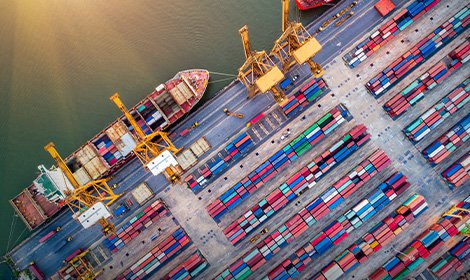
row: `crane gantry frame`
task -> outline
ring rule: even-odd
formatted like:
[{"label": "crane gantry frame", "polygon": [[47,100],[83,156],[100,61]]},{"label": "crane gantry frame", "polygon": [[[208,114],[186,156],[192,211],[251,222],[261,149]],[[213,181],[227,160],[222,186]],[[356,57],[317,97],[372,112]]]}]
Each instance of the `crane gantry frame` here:
[{"label": "crane gantry frame", "polygon": [[307,62],[313,75],[318,78],[324,74],[323,68],[317,63],[312,60],[315,55],[320,51],[322,47],[318,41],[312,36],[310,34],[302,24],[302,23],[289,20],[289,0],[282,0],[282,35],[276,40],[273,48],[270,54],[276,56],[282,64],[283,70],[285,72],[289,70],[296,63],[300,65]]},{"label": "crane gantry frame", "polygon": [[[70,182],[74,189],[69,191],[64,191],[66,196],[65,201],[64,201],[74,214],[75,216],[89,209],[98,202],[102,202],[109,206],[121,196],[119,194],[115,194],[111,187],[106,183],[110,180],[108,178],[91,181],[82,186],[75,177],[56,149],[54,143],[50,142],[44,148],[51,156],[55,161],[59,168]],[[115,228],[113,224],[109,222],[106,218],[102,218],[98,221],[102,227],[102,232],[106,235],[114,232]]]},{"label": "crane gantry frame", "polygon": [[280,91],[275,86],[284,79],[284,75],[282,72],[266,53],[265,51],[252,51],[250,41],[248,35],[248,28],[245,24],[239,31],[244,49],[245,59],[245,63],[238,69],[238,79],[248,88],[248,97],[252,98],[258,94],[259,92],[264,93],[271,91],[277,103],[284,103],[287,99],[285,94]]},{"label": "crane gantry frame", "polygon": [[[148,135],[141,129],[127,108],[122,102],[118,93],[116,93],[109,98],[119,108],[126,118],[131,124],[139,141],[133,151],[144,167],[148,170],[148,164],[161,155],[164,151],[168,151],[174,155],[178,153],[181,149],[176,148],[168,137],[167,133],[159,131],[154,132]],[[168,178],[172,183],[180,181],[180,173],[176,167],[175,168],[167,167],[165,171],[167,172]]]}]

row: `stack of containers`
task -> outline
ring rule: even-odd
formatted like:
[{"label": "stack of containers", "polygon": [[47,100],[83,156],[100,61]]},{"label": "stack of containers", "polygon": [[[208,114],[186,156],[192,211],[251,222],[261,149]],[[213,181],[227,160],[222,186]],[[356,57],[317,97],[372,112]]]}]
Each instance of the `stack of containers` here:
[{"label": "stack of containers", "polygon": [[413,70],[454,39],[468,27],[470,15],[470,5],[461,10],[448,20],[419,42],[407,52],[402,55],[398,58],[386,68],[368,82],[366,86],[371,93],[377,98],[407,75],[413,71]]},{"label": "stack of containers", "polygon": [[[240,279],[242,275],[249,275],[255,271],[268,261],[284,247],[291,243],[303,233],[315,224],[327,213],[339,205],[346,197],[340,195],[335,187],[338,183],[346,181],[347,178],[358,187],[363,185],[368,180],[389,165],[390,161],[383,151],[380,150],[375,152],[367,159],[361,163],[342,179],[341,179],[316,199],[312,201],[305,207],[287,221],[249,251],[242,257],[236,261],[220,275],[221,279]],[[355,187],[348,195],[353,194],[358,188]]]},{"label": "stack of containers", "polygon": [[116,278],[118,280],[142,279],[146,276],[152,273],[182,251],[185,247],[192,242],[183,229],[180,228],[155,247],[147,254],[141,258]]},{"label": "stack of containers", "polygon": [[[368,256],[369,257],[391,241],[404,230],[409,227],[410,223],[427,209],[427,204],[423,197],[419,195],[414,195],[406,201],[422,205],[414,210],[406,203],[401,206],[375,226],[347,249],[338,255],[331,263],[326,266],[315,276],[311,279],[323,279],[334,280],[345,274],[350,272],[360,265],[367,261]],[[405,215],[413,218],[406,220]],[[406,209],[404,213],[402,209]]]},{"label": "stack of containers", "polygon": [[421,140],[429,133],[441,124],[446,119],[457,112],[467,104],[470,99],[470,79],[466,79],[463,83],[458,86],[446,96],[411,123],[403,129],[404,132],[409,139],[415,143]]},{"label": "stack of containers", "polygon": [[104,245],[112,252],[110,253],[115,253],[135,238],[142,232],[156,222],[162,217],[169,213],[168,209],[166,207],[162,201],[157,200],[141,212],[131,219],[113,234],[104,240]]},{"label": "stack of containers", "polygon": [[366,143],[370,136],[367,132],[367,128],[363,125],[358,125],[349,132],[338,142],[319,156],[313,161],[305,167],[300,170],[284,183],[269,194],[247,212],[237,219],[223,231],[232,244],[236,244],[244,238],[249,233],[257,228],[269,218],[276,214],[280,210],[317,183],[321,177],[343,161]]},{"label": "stack of containers", "polygon": [[283,148],[276,152],[269,159],[264,162],[253,171],[229,189],[216,200],[207,207],[210,216],[217,221],[226,213],[236,207],[241,201],[260,188],[282,169],[286,167],[292,162],[304,153],[311,149],[314,145],[318,144],[320,140],[328,136],[340,125],[345,121],[349,114],[346,108],[341,106],[337,106],[303,132],[291,142]]},{"label": "stack of containers", "polygon": [[[268,279],[286,279],[298,277],[301,271],[314,259],[319,257],[324,254],[330,249],[339,244],[353,231],[359,227],[384,207],[397,197],[398,193],[395,188],[402,192],[410,185],[405,179],[400,186],[395,186],[391,183],[396,175],[394,175],[378,187],[368,198],[363,200],[349,210],[329,225],[321,232],[272,270],[268,274]],[[327,275],[330,275],[333,280],[339,271],[332,269],[331,274],[327,272]],[[382,192],[382,195],[377,195]]]},{"label": "stack of containers", "polygon": [[208,263],[202,254],[198,250],[193,254],[189,258],[167,274],[163,279],[168,280],[185,280],[192,279],[196,277],[203,271],[208,267]]},{"label": "stack of containers", "polygon": [[437,139],[435,141],[422,151],[422,153],[427,160],[432,164],[435,165],[441,162],[446,158],[459,147],[463,145],[470,137],[470,114],[460,121],[446,133]]},{"label": "stack of containers", "polygon": [[93,140],[92,141],[93,145],[95,146],[98,151],[99,154],[104,158],[107,163],[111,166],[118,162],[123,156],[122,155],[115,145],[105,133],[103,133],[97,138]]},{"label": "stack of containers", "polygon": [[458,160],[442,173],[442,175],[446,181],[455,187],[460,187],[470,179],[470,151]]},{"label": "stack of containers", "polygon": [[[470,42],[466,41],[464,44],[458,47],[448,55],[450,56],[444,58],[433,66],[399,93],[386,102],[384,106],[383,106],[385,110],[394,120],[401,115],[410,107],[415,105],[424,98],[426,94],[435,87],[443,82],[448,76],[462,65],[462,57],[465,57],[465,61],[467,61],[470,54]],[[452,54],[455,54],[460,48],[461,58],[452,59]]]},{"label": "stack of containers", "polygon": [[227,156],[223,157],[215,156],[212,162],[206,162],[206,165],[201,169],[186,177],[184,181],[188,184],[189,188],[195,192],[202,190],[207,183],[210,178],[214,175],[220,173],[226,169],[230,161],[239,157],[243,154],[246,154],[250,148],[254,147],[254,141],[245,131],[236,137],[225,149]]},{"label": "stack of containers", "polygon": [[[388,279],[403,279],[407,277],[411,271],[416,269],[430,256],[438,251],[448,241],[460,231],[466,227],[466,222],[469,220],[470,216],[467,212],[458,212],[462,219],[455,217],[446,217],[442,218],[435,224],[434,224],[424,232],[414,241],[409,246],[399,251],[401,252],[391,259],[369,276],[369,280]],[[470,197],[467,197],[466,200],[458,204],[457,207],[466,209],[470,209]]]},{"label": "stack of containers", "polygon": [[416,0],[383,25],[369,37],[364,40],[360,43],[352,50],[343,57],[343,58],[350,68],[354,68],[369,57],[379,49],[388,43],[392,39],[418,19],[437,4],[441,0]]},{"label": "stack of containers", "polygon": [[318,79],[314,79],[306,85],[301,88],[300,91],[291,96],[285,104],[281,106],[286,116],[290,117],[294,115],[299,111],[310,103],[315,101],[321,94],[326,92],[327,88],[325,83],[323,79],[319,78]]},{"label": "stack of containers", "polygon": [[451,274],[455,272],[462,272],[465,263],[470,257],[470,239],[468,237],[461,241],[452,248],[437,260],[429,266],[429,270],[433,273],[440,279],[450,279]]}]

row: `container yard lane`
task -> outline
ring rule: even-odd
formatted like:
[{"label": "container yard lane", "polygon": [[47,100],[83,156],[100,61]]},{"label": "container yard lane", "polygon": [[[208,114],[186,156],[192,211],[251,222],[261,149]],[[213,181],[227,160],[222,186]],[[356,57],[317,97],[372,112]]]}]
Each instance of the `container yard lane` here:
[{"label": "container yard lane", "polygon": [[[372,8],[375,1],[360,0],[354,9],[354,16],[339,27],[330,26],[315,36],[324,47],[314,60],[325,66],[326,72],[324,78],[333,95],[321,99],[321,109],[308,108],[309,122],[318,119],[343,101],[355,120],[319,145],[317,153],[329,147],[356,124],[364,123],[372,137],[374,144],[370,143],[344,164],[325,178],[325,188],[334,183],[362,161],[374,150],[381,149],[395,164],[395,168],[404,172],[415,191],[424,196],[428,205],[434,208],[416,218],[412,225],[425,229],[429,219],[435,218],[435,213],[443,213],[449,206],[449,192],[443,181],[409,141],[404,137],[401,130],[413,120],[410,116],[420,116],[414,109],[409,109],[405,118],[393,123],[381,106],[397,92],[392,89],[379,99],[375,99],[363,86],[401,53],[414,45],[400,43],[400,38],[409,38],[414,43],[439,25],[464,5],[456,2],[450,3],[450,10],[435,9],[430,13],[435,19],[426,26],[420,26],[424,33],[418,33],[413,30],[405,30],[386,47],[392,55],[387,56],[383,54],[378,62],[376,54],[352,70],[344,64],[339,55],[357,44],[357,40],[385,20]],[[209,264],[208,268],[201,274],[201,279],[208,279],[217,275],[254,245],[248,240],[254,236],[263,239],[262,226],[258,228],[242,242],[234,248],[222,231],[225,227],[220,227],[207,212],[206,207],[226,191],[233,182],[251,170],[276,150],[268,147],[272,142],[277,148],[285,128],[281,131],[275,130],[259,143],[259,159],[252,155],[238,160],[249,167],[242,170],[241,165],[231,166],[224,174],[227,180],[218,176],[212,183],[212,187],[195,196],[187,187],[179,186],[171,188],[163,175],[153,176],[146,172],[137,160],[133,160],[114,175],[111,184],[118,184],[117,193],[127,193],[112,207],[112,211],[130,196],[128,192],[144,181],[159,198],[163,198],[171,212],[187,233]],[[176,135],[196,122],[201,124],[184,137],[173,137],[176,147],[186,147],[204,135],[214,149],[199,159],[202,163],[246,127],[246,123],[260,113],[271,110],[275,102],[270,95],[261,95],[251,101],[246,99],[246,89],[238,82],[234,82],[177,126],[170,133]],[[78,248],[84,249],[99,245],[103,240],[98,226],[84,231],[76,221],[71,219],[68,210],[40,229],[28,240],[16,247],[11,256],[18,268],[25,269],[34,260],[47,276],[53,275],[62,265],[63,260]],[[332,250],[330,255],[335,256],[345,250],[347,245],[364,235],[372,226],[391,213],[412,194],[408,189],[384,211],[374,217],[374,222],[355,231],[354,239],[348,238]],[[224,218],[221,225],[227,226],[272,190],[281,184],[271,182],[265,190],[257,192]],[[315,197],[303,196],[300,202],[293,203],[282,210],[279,219],[272,219],[266,223],[266,227],[273,231],[286,219],[297,212],[300,204],[305,205]],[[311,81],[309,67],[305,65],[300,67],[294,67],[287,76],[300,75],[286,94],[296,92],[307,81]],[[354,272],[355,276],[370,274],[381,265],[386,258],[382,250],[369,258],[370,267],[363,265]],[[307,28],[312,34],[318,29],[321,23],[349,5],[349,1],[342,1],[318,20]],[[460,150],[446,160],[446,168],[456,161],[455,167],[444,172],[450,179],[459,169],[459,158],[465,154]],[[292,250],[283,249],[262,271],[266,273],[292,254]],[[124,216],[113,218],[113,222],[118,228],[143,209],[134,205]],[[409,234],[403,233],[387,245],[400,248],[412,239]],[[307,159],[303,159],[275,180],[279,183],[307,163]],[[136,261],[145,252],[136,252],[124,265],[114,266],[116,275]],[[59,225],[63,229],[46,243],[39,243],[39,239]],[[425,98],[415,108],[429,108],[440,99]],[[245,119],[240,119],[226,116],[222,108],[245,114]],[[459,120],[455,119],[452,124],[444,123],[435,138],[449,130]],[[393,87],[401,89],[418,77],[412,75]],[[299,127],[293,134],[299,134],[302,124],[301,116],[297,117],[289,127]],[[436,58],[417,68],[416,72],[425,71],[437,62]],[[443,50],[447,55],[462,39],[463,34]],[[376,177],[368,185],[367,190],[383,181],[388,178]],[[289,244],[289,249],[299,249],[306,239]],[[451,195],[462,198],[465,193],[465,188],[460,188]],[[369,193],[365,189],[358,192],[355,202]],[[345,208],[335,216],[331,215],[324,219],[330,223],[341,214]],[[105,261],[106,269],[111,269],[109,263],[115,263],[120,261],[111,259]],[[398,8],[411,1],[395,0]],[[389,166],[382,176],[390,176],[394,171]],[[333,259],[325,258],[324,265],[328,265]],[[312,275],[303,271],[302,279]],[[446,4],[440,3],[437,8],[443,8]],[[165,276],[154,274],[155,279]],[[72,241],[66,242],[67,237],[72,237]],[[149,251],[155,245],[147,245]],[[175,271],[182,270],[175,265]],[[196,165],[191,171],[201,166]],[[349,201],[348,207],[353,206]]]}]

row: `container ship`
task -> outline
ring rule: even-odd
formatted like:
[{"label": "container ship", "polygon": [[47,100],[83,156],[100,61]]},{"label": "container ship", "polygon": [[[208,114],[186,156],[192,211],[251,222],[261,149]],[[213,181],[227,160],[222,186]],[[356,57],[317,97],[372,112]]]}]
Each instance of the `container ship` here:
[{"label": "container ship", "polygon": [[324,5],[331,4],[335,1],[333,0],[296,0],[296,4],[299,9],[302,10],[307,10],[322,6]]},{"label": "container ship", "polygon": [[[206,90],[209,79],[209,71],[202,69],[192,69],[178,72],[173,78],[166,82],[157,86],[154,91],[129,110],[132,115],[144,132],[148,134],[157,131],[162,131],[176,122],[193,108],[202,98]],[[81,185],[90,181],[110,175],[121,167],[126,162],[134,156],[132,151],[136,144],[136,138],[131,124],[125,117],[121,116],[64,160]],[[37,228],[60,210],[64,199],[63,194],[57,189],[62,189],[68,185],[62,171],[53,167],[49,169],[42,165],[38,167],[40,173],[33,183],[14,198],[9,201],[30,230]]]}]

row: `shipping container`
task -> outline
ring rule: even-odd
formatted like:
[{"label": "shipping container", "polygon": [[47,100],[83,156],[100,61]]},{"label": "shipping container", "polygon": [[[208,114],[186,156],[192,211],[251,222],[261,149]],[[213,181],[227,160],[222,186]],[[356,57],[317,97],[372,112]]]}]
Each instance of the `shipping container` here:
[{"label": "shipping container", "polygon": [[179,265],[168,273],[167,275],[162,278],[165,280],[180,280],[184,279],[185,280],[192,279],[196,277],[206,269],[209,265],[207,261],[198,249],[196,252],[192,254],[192,255]]},{"label": "shipping container", "polygon": [[[328,149],[315,159],[297,172],[249,210],[238,218],[224,229],[224,233],[232,244],[236,244],[246,237],[249,233],[255,230],[259,227],[266,221],[277,213],[281,209],[302,195],[306,190],[312,187],[326,174],[337,166],[366,143],[370,136],[367,132],[367,128],[363,125],[358,125],[345,135],[338,142]],[[230,206],[230,196],[223,199],[227,199]]]},{"label": "shipping container", "polygon": [[451,17],[415,45],[408,51],[404,53],[367,83],[366,87],[373,96],[377,98],[382,95],[405,77],[420,65],[425,62],[437,52],[460,35],[463,32],[468,28],[470,13],[469,5]]},{"label": "shipping container", "polygon": [[386,22],[375,31],[368,37],[360,43],[343,57],[344,60],[350,68],[355,68],[361,63],[398,35],[403,30],[410,26],[440,2],[440,0],[416,0],[402,10],[390,20]]},{"label": "shipping container", "polygon": [[442,123],[449,117],[457,112],[467,104],[470,99],[470,79],[466,79],[465,81],[454,89],[420,116],[404,128],[403,131],[408,138],[413,142],[416,143],[420,141],[428,134]]},{"label": "shipping container", "polygon": [[273,153],[267,160],[262,163],[246,176],[225,192],[216,200],[207,207],[209,214],[217,221],[225,214],[233,209],[243,200],[247,198],[271,179],[282,169],[285,168],[305,153],[310,150],[324,138],[332,134],[335,128],[339,126],[347,120],[349,113],[344,106],[337,106],[317,121],[304,131],[299,134],[295,139],[279,150]]},{"label": "shipping container", "polygon": [[444,178],[451,186],[455,187],[459,187],[464,185],[470,178],[470,151],[465,154],[465,155],[455,162],[447,169],[441,174]]},{"label": "shipping container", "polygon": [[400,116],[408,110],[411,107],[416,105],[420,101],[434,88],[438,85],[444,82],[446,78],[467,61],[470,55],[470,41],[465,41],[464,43],[449,53],[448,55],[431,67],[399,93],[386,102],[383,107],[388,114],[394,119]]},{"label": "shipping container", "polygon": [[[466,224],[470,217],[469,212],[458,211],[452,214],[461,216],[462,218],[446,216],[442,218],[423,232],[413,241],[387,262],[368,277],[370,280],[387,279],[394,279],[396,278],[403,279],[414,270],[418,269],[421,264],[429,257],[437,252],[453,237],[466,228]],[[457,204],[457,208],[470,209],[470,196],[463,201]],[[413,201],[408,200],[403,206],[415,204]],[[440,265],[434,270],[439,271]]]}]

